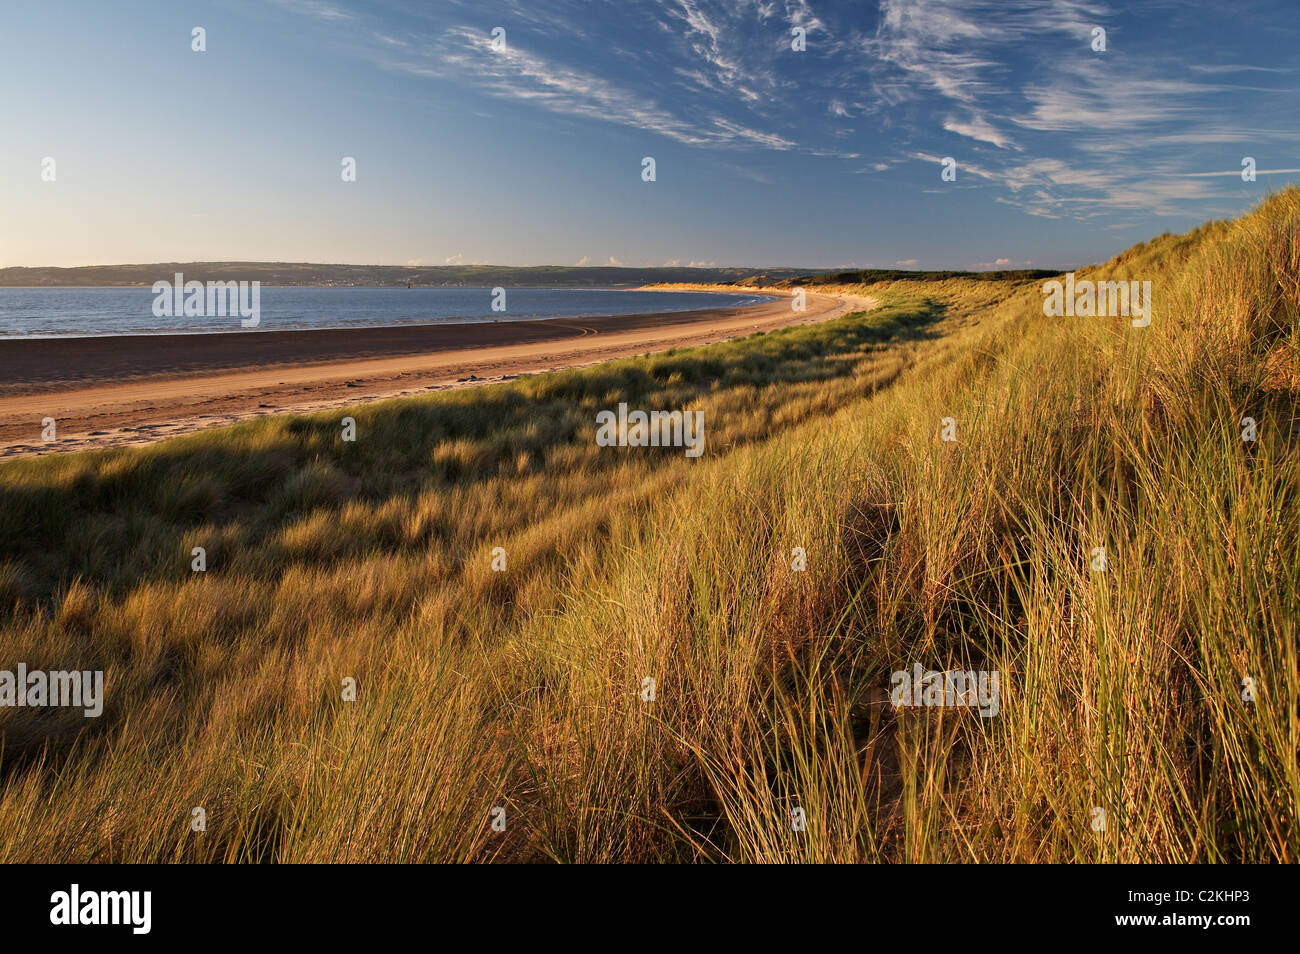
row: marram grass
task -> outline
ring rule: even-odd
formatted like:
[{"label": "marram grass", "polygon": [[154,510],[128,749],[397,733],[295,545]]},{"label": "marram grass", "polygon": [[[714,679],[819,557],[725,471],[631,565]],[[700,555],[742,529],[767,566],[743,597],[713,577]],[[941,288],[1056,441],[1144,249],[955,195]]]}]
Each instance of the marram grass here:
[{"label": "marram grass", "polygon": [[[1296,624],[1300,616],[1300,191],[1288,189],[1240,220],[1154,240],[1086,274],[1153,282],[1152,325],[1111,318],[1045,318],[1037,279],[885,281],[856,289],[881,305],[833,322],[446,395],[391,401],[318,416],[269,418],[142,448],[48,457],[0,465],[0,651],[4,667],[105,670],[105,711],[97,720],[65,709],[0,709],[0,858],[6,861],[427,861],[1268,862],[1298,859],[1300,695]],[[595,413],[618,405],[704,411],[707,447],[698,461],[673,448],[601,448],[594,443]],[[1000,672],[999,714],[891,706],[890,673],[913,666]],[[338,439],[344,413],[357,419],[357,441]],[[207,572],[191,572],[194,546],[206,549]],[[1245,417],[1257,422],[1256,441],[1241,440]],[[204,808],[206,831],[191,829],[193,808]]]}]

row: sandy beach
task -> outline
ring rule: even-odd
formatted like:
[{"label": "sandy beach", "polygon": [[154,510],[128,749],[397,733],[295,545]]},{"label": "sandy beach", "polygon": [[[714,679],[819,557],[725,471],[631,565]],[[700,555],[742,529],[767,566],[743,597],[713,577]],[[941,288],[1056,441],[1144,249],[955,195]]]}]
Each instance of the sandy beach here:
[{"label": "sandy beach", "polygon": [[[870,299],[809,294],[805,311],[795,312],[786,298],[758,305],[662,314],[381,328],[15,340],[0,341],[0,459],[148,442],[268,414],[307,412],[389,398],[497,382],[532,373],[583,366],[644,353],[721,341],[760,331],[827,320],[875,304]],[[41,440],[42,419],[56,419],[57,441]]]}]

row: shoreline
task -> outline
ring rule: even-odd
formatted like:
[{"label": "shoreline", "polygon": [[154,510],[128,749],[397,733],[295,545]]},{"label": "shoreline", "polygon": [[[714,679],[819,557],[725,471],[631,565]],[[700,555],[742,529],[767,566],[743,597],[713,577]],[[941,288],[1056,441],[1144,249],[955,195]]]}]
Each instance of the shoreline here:
[{"label": "shoreline", "polygon": [[[871,306],[870,300],[839,295],[809,295],[807,311],[792,313],[786,292],[770,290],[772,301],[746,306],[575,319],[545,319],[365,328],[0,340],[0,459],[144,443],[269,414],[302,413],[513,379],[522,375],[585,366],[651,352],[717,342],[762,331],[826,320]],[[57,441],[41,441],[42,420],[51,416],[57,421]]]},{"label": "shoreline", "polygon": [[[748,307],[769,302],[733,302],[694,308],[622,313],[614,315],[599,311],[573,315],[539,315],[524,317],[503,318],[492,315],[470,315],[407,321],[397,324],[358,324],[342,326],[315,326],[278,328],[260,327],[235,330],[230,324],[221,330],[210,330],[206,327],[73,333],[0,334],[0,347],[8,342],[53,340],[60,341],[107,338],[180,337],[330,331],[386,331],[398,329],[452,325],[501,324],[508,322],[575,321],[599,318],[681,314],[692,312]],[[521,285],[506,287],[539,290],[651,292],[669,293],[687,291],[739,299],[756,297],[757,290],[745,288],[733,290],[725,286],[701,286],[697,288],[642,286],[582,286],[568,287],[541,285],[536,286]],[[347,288],[367,290],[412,290],[458,288],[493,288],[497,286],[454,285],[450,286],[361,286],[273,286],[262,284],[261,288]],[[84,290],[101,291],[149,286],[69,286],[67,290]],[[757,296],[777,300],[786,293],[767,290]],[[19,288],[36,290],[61,286],[0,286],[0,290]]]}]

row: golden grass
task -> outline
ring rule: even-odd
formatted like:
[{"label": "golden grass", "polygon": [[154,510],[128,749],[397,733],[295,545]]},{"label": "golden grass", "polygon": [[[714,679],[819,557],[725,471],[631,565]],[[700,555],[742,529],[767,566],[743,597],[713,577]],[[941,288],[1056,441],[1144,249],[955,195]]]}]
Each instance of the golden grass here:
[{"label": "golden grass", "polygon": [[[1121,318],[1044,319],[1037,280],[891,280],[860,287],[881,306],[835,322],[449,395],[388,402],[307,418],[266,419],[145,448],[43,458],[0,466],[0,641],[8,667],[105,669],[107,704],[99,720],[62,710],[0,709],[0,857],[7,861],[1294,861],[1298,855],[1300,536],[1295,368],[1300,347],[1300,191],[1287,190],[1239,221],[1157,239],[1093,271],[1154,282],[1153,324],[1137,330]],[[1001,672],[1001,713],[890,708],[889,673],[914,664]],[[596,447],[594,413],[623,401],[640,408],[704,410],[708,450],[695,462],[676,449]],[[358,420],[355,445],[337,439],[345,412]],[[207,548],[208,572],[190,572],[191,547]],[[1240,440],[1242,416],[1258,420],[1258,441]],[[192,807],[207,809],[207,832],[190,831]],[[1107,571],[1088,567],[1095,546],[1106,547]],[[956,420],[957,443],[939,439],[944,417]],[[791,571],[792,548],[807,550],[807,571]],[[343,678],[358,680],[357,702],[341,699]],[[505,808],[506,832],[490,828],[495,806]],[[491,549],[500,546],[509,569],[493,572]],[[1259,696],[1241,701],[1247,675]]]}]

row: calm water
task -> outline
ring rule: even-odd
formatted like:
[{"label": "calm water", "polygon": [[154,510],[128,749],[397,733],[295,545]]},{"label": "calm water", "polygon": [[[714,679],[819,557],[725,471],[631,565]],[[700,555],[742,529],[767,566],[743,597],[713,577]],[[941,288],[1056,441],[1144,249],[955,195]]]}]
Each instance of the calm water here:
[{"label": "calm water", "polygon": [[[260,325],[250,331],[389,326],[668,312],[752,304],[772,299],[757,295],[623,290],[607,288],[506,287],[506,312],[492,312],[492,289],[485,287],[376,288],[372,287],[292,287],[263,285],[260,290]],[[155,295],[149,287],[113,288],[0,288],[0,338],[29,337],[71,337],[133,334],[241,332],[239,317],[156,317],[153,312]]]}]

